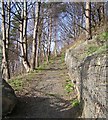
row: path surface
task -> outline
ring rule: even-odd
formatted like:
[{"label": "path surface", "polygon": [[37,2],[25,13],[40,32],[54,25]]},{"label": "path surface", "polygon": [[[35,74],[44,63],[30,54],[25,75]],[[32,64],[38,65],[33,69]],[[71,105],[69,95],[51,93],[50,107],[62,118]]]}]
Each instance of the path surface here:
[{"label": "path surface", "polygon": [[67,93],[65,89],[66,79],[69,79],[68,73],[66,67],[64,63],[61,63],[61,58],[58,57],[58,58],[45,69],[38,73],[37,72],[33,80],[28,82],[27,84],[19,94],[18,93],[19,99],[19,103],[16,107],[16,108],[12,114],[7,117],[10,118],[73,118],[78,116],[77,112],[79,108],[78,107],[74,107],[74,109],[71,104],[71,100],[76,97],[76,95],[74,91],[72,94],[70,99],[70,97]]}]

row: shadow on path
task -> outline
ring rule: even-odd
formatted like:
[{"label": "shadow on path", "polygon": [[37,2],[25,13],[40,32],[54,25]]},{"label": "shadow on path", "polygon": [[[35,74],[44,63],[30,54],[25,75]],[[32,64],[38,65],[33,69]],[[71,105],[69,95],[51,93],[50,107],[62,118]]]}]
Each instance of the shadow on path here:
[{"label": "shadow on path", "polygon": [[[74,96],[74,91],[71,101],[70,100],[69,96],[67,96],[65,91],[64,89],[65,83],[68,78],[68,80],[70,79],[68,75],[67,76],[67,71],[66,67],[62,64],[62,65],[58,63],[56,64],[52,64],[46,68],[39,68],[39,70],[44,70],[40,73],[36,74],[34,81],[30,82],[30,83],[28,82],[27,85],[24,90],[18,93],[18,95],[21,97],[18,97],[19,102],[11,114],[5,117],[3,120],[24,120],[34,118],[34,119],[39,118],[77,118],[81,116],[82,115],[83,105],[80,103],[78,106],[72,107],[72,103],[71,103],[74,98],[75,95],[76,97],[76,93]],[[29,74],[28,77],[26,76],[27,79],[29,79]],[[22,80],[26,80],[26,79],[22,79]],[[26,83],[27,81],[25,81],[25,85]]]},{"label": "shadow on path", "polygon": [[23,96],[18,98],[19,100],[19,102],[12,114],[7,116],[6,119],[6,120],[10,120],[14,119],[16,120],[16,118],[21,118],[19,119],[24,118],[79,118],[77,117],[81,116],[82,112],[80,106],[81,105],[74,107],[72,107],[70,101],[66,100],[63,99],[55,96],[47,97],[27,97]]},{"label": "shadow on path", "polygon": [[61,70],[65,70],[67,68],[40,68],[35,70],[41,70],[54,71]]}]

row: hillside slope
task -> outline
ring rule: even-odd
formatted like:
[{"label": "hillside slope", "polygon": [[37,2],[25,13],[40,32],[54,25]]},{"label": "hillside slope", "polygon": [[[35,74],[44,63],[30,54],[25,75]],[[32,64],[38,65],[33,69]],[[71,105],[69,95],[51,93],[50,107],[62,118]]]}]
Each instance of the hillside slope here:
[{"label": "hillside slope", "polygon": [[107,94],[107,66],[108,68],[107,62],[108,64],[107,57],[108,47],[107,43],[108,39],[108,32],[103,32],[96,36],[93,36],[93,39],[88,41],[82,41],[82,43],[77,43],[69,49],[66,52],[65,60],[68,68],[69,70],[69,74],[73,84],[74,82],[78,93],[78,97],[81,102],[82,100],[84,104],[83,115],[82,113],[82,118],[107,118],[108,109],[107,108],[107,100],[106,102]]}]

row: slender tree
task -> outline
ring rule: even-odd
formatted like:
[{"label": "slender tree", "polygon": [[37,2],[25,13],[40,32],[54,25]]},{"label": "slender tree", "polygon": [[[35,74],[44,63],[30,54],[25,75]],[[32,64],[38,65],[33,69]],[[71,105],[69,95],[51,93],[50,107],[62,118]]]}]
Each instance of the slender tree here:
[{"label": "slender tree", "polygon": [[22,58],[23,64],[27,72],[31,71],[30,70],[30,65],[28,61],[27,52],[27,4],[26,0],[24,0],[24,8],[22,9],[21,16],[20,30],[20,36],[21,46]]},{"label": "slender tree", "polygon": [[38,2],[36,6],[36,16],[34,29],[33,36],[33,40],[32,53],[31,67],[31,70],[34,70],[37,66],[38,68],[38,45],[39,47],[38,42],[38,30],[39,20],[40,10],[41,2]]},{"label": "slender tree", "polygon": [[92,38],[91,29],[91,4],[88,0],[86,3],[86,35],[88,40]]},{"label": "slender tree", "polygon": [[[7,41],[8,39],[9,41],[9,36],[7,36],[8,38],[7,40],[6,36],[6,24],[5,21],[6,23],[5,18],[5,11],[4,4],[4,0],[0,1],[2,2],[2,39],[3,45],[2,43],[3,46],[2,51],[3,55],[2,64],[2,74],[3,76],[2,77],[6,80],[8,80],[10,77],[9,69],[8,64],[8,60],[6,46]],[[8,31],[9,33],[9,27],[11,26],[8,26]],[[7,6],[9,7],[11,6]],[[10,15],[9,18],[10,19]],[[9,9],[10,9],[11,8],[9,8]],[[11,20],[9,20],[9,21],[10,21]],[[10,34],[7,34],[8,35]]]},{"label": "slender tree", "polygon": [[52,16],[48,19],[50,19],[49,22],[49,37],[48,50],[48,61],[49,61],[51,53],[51,48],[52,36]]},{"label": "slender tree", "polygon": [[56,58],[57,54],[57,17],[55,17],[55,22],[54,35],[54,44],[55,42],[54,49],[54,54]]}]

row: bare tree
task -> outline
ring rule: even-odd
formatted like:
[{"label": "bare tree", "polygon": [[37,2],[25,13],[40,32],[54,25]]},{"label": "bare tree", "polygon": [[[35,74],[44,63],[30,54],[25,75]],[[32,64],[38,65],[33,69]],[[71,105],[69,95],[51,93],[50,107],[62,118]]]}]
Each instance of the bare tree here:
[{"label": "bare tree", "polygon": [[31,71],[30,70],[30,65],[28,61],[27,52],[27,4],[26,0],[24,0],[24,7],[22,11],[21,12],[21,17],[20,30],[20,34],[21,48],[22,58],[23,64],[27,72]]},{"label": "bare tree", "polygon": [[51,48],[52,36],[52,16],[48,19],[50,19],[49,22],[49,36],[48,40],[49,38],[48,45],[48,61],[49,61],[51,53]]},{"label": "bare tree", "polygon": [[38,66],[38,28],[39,20],[40,10],[41,2],[38,2],[36,6],[36,16],[34,29],[33,36],[33,40],[32,53],[31,67],[31,71],[32,70],[36,69],[34,68]]},{"label": "bare tree", "polygon": [[88,0],[86,3],[86,35],[88,40],[92,38],[91,29],[91,4]]},{"label": "bare tree", "polygon": [[[2,2],[2,40],[3,44],[1,45],[3,45],[2,52],[3,50],[2,54],[3,52],[2,66],[2,74],[3,76],[2,77],[6,80],[7,80],[11,77],[10,76],[9,70],[8,63],[7,51],[6,46],[7,40],[10,40],[9,39],[9,36],[7,36],[8,38],[8,39],[6,38],[6,30],[5,17],[5,11],[4,4],[4,0],[0,1]],[[8,7],[10,7],[10,3],[8,1],[9,5],[8,3],[9,6]],[[8,16],[9,20],[10,22],[10,16]],[[8,26],[8,31],[9,33],[9,27],[11,26]],[[9,9],[10,9],[11,8],[9,8]],[[8,35],[10,34],[7,34]]]},{"label": "bare tree", "polygon": [[57,54],[57,16],[55,19],[55,23],[54,36],[54,44],[55,42],[54,50],[54,54],[56,58]]},{"label": "bare tree", "polygon": [[[56,3],[42,2],[42,3],[35,1],[37,2],[26,2],[26,0],[23,1],[25,2],[11,2],[11,6],[9,1],[6,1],[2,0],[3,4],[2,5],[2,22],[3,50],[3,59],[2,66],[3,76],[7,78],[8,79],[10,75],[9,76],[9,71],[11,71],[11,76],[13,71],[14,74],[16,67],[18,71],[23,72],[28,72],[35,69],[45,61],[49,62],[49,58],[53,55],[57,56],[57,52],[59,52],[61,48],[72,43],[82,34],[82,38],[86,35],[82,33],[86,31],[87,39],[91,39],[92,35],[94,32],[91,34],[91,28],[96,28],[96,25],[100,25],[98,23],[102,23],[103,22],[103,18],[105,14],[105,10],[104,3],[90,3],[90,1],[89,0],[85,3],[82,2],[78,3],[72,2],[74,3]],[[8,59],[9,61],[9,68],[8,65]]]}]

